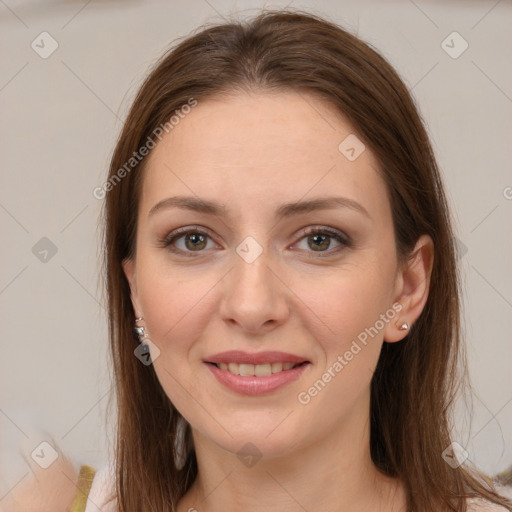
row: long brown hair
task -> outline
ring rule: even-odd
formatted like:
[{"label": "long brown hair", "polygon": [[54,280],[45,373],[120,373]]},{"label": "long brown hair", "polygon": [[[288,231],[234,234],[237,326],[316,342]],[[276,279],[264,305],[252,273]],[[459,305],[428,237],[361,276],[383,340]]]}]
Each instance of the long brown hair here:
[{"label": "long brown hair", "polygon": [[[197,476],[197,464],[188,423],[183,440],[180,436],[181,415],[166,396],[151,365],[145,366],[133,354],[138,344],[132,334],[134,319],[129,287],[120,263],[134,256],[138,207],[144,164],[129,159],[187,104],[232,91],[307,91],[325,99],[348,120],[379,161],[379,171],[385,181],[392,208],[398,260],[404,263],[421,234],[431,235],[435,250],[429,297],[423,311],[403,343],[384,343],[371,384],[371,454],[374,464],[385,474],[399,478],[405,486],[409,511],[424,512],[436,510],[465,511],[467,497],[482,497],[508,507],[511,503],[497,494],[491,479],[466,464],[453,469],[441,456],[450,443],[451,409],[459,385],[466,383],[467,367],[461,339],[459,280],[452,222],[440,175],[429,139],[411,95],[391,65],[369,45],[333,23],[304,10],[263,11],[249,21],[235,21],[202,27],[169,50],[155,65],[136,96],[113,153],[105,195],[104,267],[109,311],[109,329],[117,404],[117,425],[115,454],[116,492],[120,512],[173,510]],[[185,461],[179,464],[179,448],[184,449]]]}]

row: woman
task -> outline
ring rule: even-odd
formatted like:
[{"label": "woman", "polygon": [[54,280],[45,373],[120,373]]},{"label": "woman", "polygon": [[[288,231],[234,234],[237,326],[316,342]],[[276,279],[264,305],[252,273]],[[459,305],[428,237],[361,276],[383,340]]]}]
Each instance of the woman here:
[{"label": "woman", "polygon": [[279,510],[424,511],[509,510],[512,503],[498,493],[490,480],[471,466],[463,446],[450,438],[449,415],[456,389],[466,376],[459,329],[459,279],[450,214],[433,151],[411,96],[391,65],[364,42],[324,19],[299,11],[269,11],[246,23],[221,24],[198,31],[168,52],[154,68],[137,95],[115,148],[107,182],[94,193],[105,198],[105,273],[109,303],[109,325],[117,392],[118,426],[114,466],[97,473],[84,465],[80,489],[72,509],[85,510],[158,511]]}]

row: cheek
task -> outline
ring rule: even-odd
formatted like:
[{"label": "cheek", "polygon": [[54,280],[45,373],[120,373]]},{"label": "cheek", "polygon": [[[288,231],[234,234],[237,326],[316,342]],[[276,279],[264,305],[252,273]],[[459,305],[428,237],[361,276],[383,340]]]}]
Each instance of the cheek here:
[{"label": "cheek", "polygon": [[[301,395],[297,397],[300,404],[298,408],[306,407],[323,416],[322,410],[336,411],[324,419],[326,428],[335,428],[338,421],[348,413],[368,390],[378,361],[382,345],[384,323],[379,316],[387,311],[388,306],[385,300],[387,291],[387,283],[377,281],[378,276],[368,271],[342,274],[335,280],[331,277],[324,285],[310,283],[309,288],[304,282],[301,293],[305,303],[310,309],[303,307],[303,318],[309,318],[306,328],[310,333],[314,333],[319,356],[317,368],[300,391]],[[322,321],[319,329],[317,315]]]},{"label": "cheek", "polygon": [[145,321],[151,340],[158,346],[160,353],[153,364],[156,375],[165,393],[177,409],[184,415],[187,420],[196,423],[201,421],[201,417],[189,416],[200,413],[191,404],[191,397],[201,396],[201,390],[194,377],[201,363],[194,351],[196,346],[213,314],[212,288],[219,279],[208,278],[208,272],[199,277],[191,270],[158,266],[157,262],[153,265],[146,262],[138,276],[138,290]]},{"label": "cheek", "polygon": [[344,268],[321,279],[306,280],[302,279],[292,287],[302,302],[302,319],[309,319],[307,328],[310,332],[319,334],[317,340],[322,344],[327,355],[333,357],[332,352],[344,351],[359,335],[372,327],[389,306],[387,301],[390,293],[390,280],[369,266],[363,268],[359,266],[348,268]]},{"label": "cheek", "polygon": [[[144,309],[144,316],[148,330],[154,342],[164,347],[171,341],[177,341],[184,338],[184,332],[188,333],[187,337],[191,336],[190,328],[200,328],[201,308],[205,307],[195,293],[188,294],[182,290],[178,291],[176,282],[171,289],[166,287],[160,282],[156,287],[149,290],[144,295],[142,300]],[[191,322],[192,318],[196,321]]]},{"label": "cheek", "polygon": [[162,355],[166,359],[179,354],[183,355],[200,336],[212,314],[214,305],[212,300],[214,287],[218,280],[210,273],[190,268],[186,269],[163,264],[157,261],[148,260],[140,265],[138,280],[139,299],[143,311],[146,325],[151,338],[159,347]]}]

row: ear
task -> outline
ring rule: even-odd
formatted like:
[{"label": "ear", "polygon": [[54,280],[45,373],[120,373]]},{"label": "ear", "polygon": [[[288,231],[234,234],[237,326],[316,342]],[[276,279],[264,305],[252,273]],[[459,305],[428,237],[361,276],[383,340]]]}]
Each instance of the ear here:
[{"label": "ear", "polygon": [[[409,333],[412,326],[423,310],[428,298],[434,255],[434,245],[430,236],[422,235],[419,239],[409,258],[397,273],[395,284],[394,303],[399,303],[402,307],[393,320],[387,324],[384,333],[384,341],[390,343],[400,341]],[[400,326],[404,323],[408,323],[408,329],[400,331]]]},{"label": "ear", "polygon": [[130,288],[132,305],[135,313],[136,317],[142,317],[142,311],[139,305],[136,276],[135,265],[135,261],[132,259],[124,259],[122,263],[122,267],[129,284]]}]

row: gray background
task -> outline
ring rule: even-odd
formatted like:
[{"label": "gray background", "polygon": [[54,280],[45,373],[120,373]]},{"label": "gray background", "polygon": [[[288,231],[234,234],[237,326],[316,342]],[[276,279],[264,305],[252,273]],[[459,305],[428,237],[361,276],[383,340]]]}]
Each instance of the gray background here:
[{"label": "gray background", "polygon": [[[109,446],[106,409],[111,388],[108,364],[106,317],[99,273],[99,233],[97,226],[101,203],[91,192],[104,182],[110,156],[131,100],[148,68],[173,41],[206,21],[217,21],[236,12],[246,15],[254,14],[257,7],[284,7],[287,2],[192,0],[183,3],[153,0],[137,1],[58,1],[0,0],[0,39],[2,45],[0,91],[1,178],[0,195],[0,223],[2,231],[2,263],[0,273],[1,346],[0,367],[0,435],[1,471],[0,498],[28,472],[28,467],[17,446],[23,446],[26,456],[50,435],[75,462],[102,466],[107,460]],[[512,72],[509,62],[512,46],[512,3],[505,1],[323,1],[317,3],[293,1],[290,5],[324,15],[361,36],[391,61],[413,92],[430,133],[456,217],[465,287],[465,320],[470,371],[474,388],[473,423],[460,407],[455,437],[467,450],[471,459],[489,473],[500,471],[512,463],[512,346],[509,339],[512,326],[512,274],[509,262],[512,251],[512,176],[511,172]],[[30,45],[45,30],[60,46],[44,60]],[[456,59],[444,50],[441,43],[456,30],[470,46]],[[462,40],[447,38],[453,54],[461,49]],[[47,247],[49,239],[58,252],[40,253]]]}]

